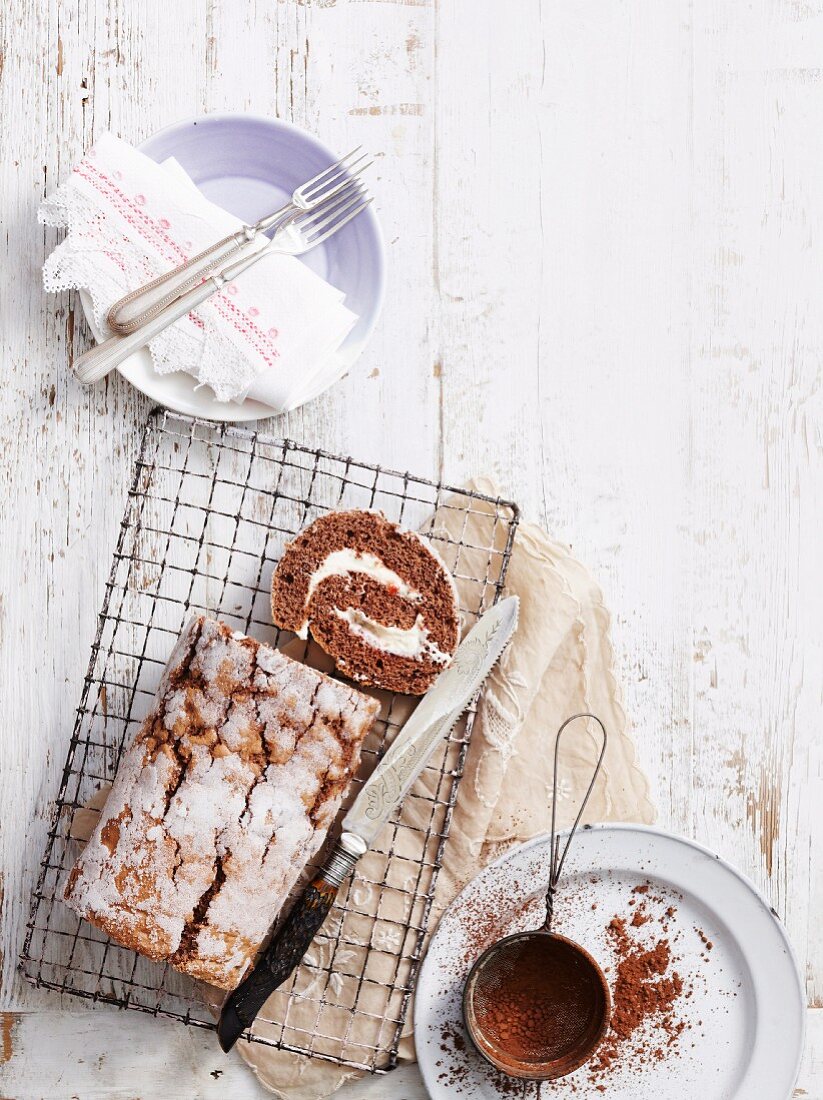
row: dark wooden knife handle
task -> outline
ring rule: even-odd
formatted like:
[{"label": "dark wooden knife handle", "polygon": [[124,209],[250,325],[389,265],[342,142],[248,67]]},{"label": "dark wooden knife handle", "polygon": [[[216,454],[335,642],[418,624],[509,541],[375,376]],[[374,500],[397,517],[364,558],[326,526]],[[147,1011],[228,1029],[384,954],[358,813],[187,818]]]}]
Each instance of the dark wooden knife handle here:
[{"label": "dark wooden knife handle", "polygon": [[254,967],[235,990],[228,995],[222,1007],[217,1029],[218,1037],[222,1049],[228,1052],[245,1029],[251,1025],[268,997],[287,979],[302,960],[316,934],[324,922],[332,906],[342,879],[355,863],[353,857],[336,849],[325,867],[299,897],[281,927],[258,959]]}]

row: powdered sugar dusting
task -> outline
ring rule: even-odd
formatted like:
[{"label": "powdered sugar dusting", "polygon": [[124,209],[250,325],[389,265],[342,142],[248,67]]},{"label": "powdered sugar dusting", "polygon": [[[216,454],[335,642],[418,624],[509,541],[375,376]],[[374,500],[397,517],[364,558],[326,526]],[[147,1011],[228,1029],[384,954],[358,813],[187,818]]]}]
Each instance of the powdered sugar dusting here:
[{"label": "powdered sugar dusting", "polygon": [[225,988],[235,985],[254,957],[305,862],[316,851],[336,813],[362,740],[379,708],[373,700],[209,619],[197,618],[181,635],[164,674],[155,705],[122,762],[96,831],[68,878],[64,898],[81,914],[127,945]]}]

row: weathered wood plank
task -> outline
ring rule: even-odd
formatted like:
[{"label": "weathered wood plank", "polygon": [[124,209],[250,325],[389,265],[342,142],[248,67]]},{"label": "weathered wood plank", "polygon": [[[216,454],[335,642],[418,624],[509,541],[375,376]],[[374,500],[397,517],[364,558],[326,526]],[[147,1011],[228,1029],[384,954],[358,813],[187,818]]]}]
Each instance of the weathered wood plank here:
[{"label": "weathered wood plank", "polygon": [[[101,1025],[101,1011],[51,1010],[3,1015],[0,1019],[0,1095],[11,1100],[129,1100],[155,1098],[167,1100],[222,1100],[226,1097],[255,1100],[271,1095],[258,1085],[238,1056],[224,1057],[211,1038],[198,1030],[164,1026],[162,1022],[131,1013],[126,1024],[119,1013],[112,1013],[115,1026]],[[345,1085],[335,1096],[341,1100],[428,1100],[416,1066],[407,1066],[383,1077],[375,1077]],[[808,1040],[802,1070],[793,1096],[807,1100],[823,1100],[823,1010],[809,1012]]]},{"label": "weathered wood plank", "polygon": [[[183,115],[230,109],[275,113],[306,126],[341,151],[361,141],[379,155],[373,183],[387,244],[389,283],[382,322],[361,364],[331,394],[268,426],[301,439],[392,465],[451,477],[489,471],[595,569],[615,615],[615,642],[641,759],[653,781],[662,823],[711,844],[754,878],[784,916],[807,976],[810,1004],[823,1004],[823,943],[814,918],[823,903],[823,751],[818,730],[823,692],[823,589],[817,577],[823,520],[818,239],[823,223],[822,1],[764,0],[745,8],[729,0],[540,3],[512,12],[493,2],[281,0],[277,4],[123,3],[13,0],[0,15],[0,111],[3,119],[0,350],[6,384],[0,420],[0,691],[7,707],[0,762],[0,803],[8,808],[0,832],[2,1007],[14,1010],[0,1036],[0,1092],[13,1097],[132,1096],[138,1078],[143,1099],[178,1094],[181,1072],[197,1096],[259,1094],[244,1068],[233,1062],[215,1082],[209,1036],[133,1015],[58,1009],[53,998],[24,988],[13,972],[44,834],[43,812],[56,785],[146,401],[116,379],[83,393],[65,368],[88,339],[73,298],[46,299],[38,270],[55,237],[34,222],[35,206],[95,135],[110,127],[133,141]],[[800,1095],[823,1097],[820,1012],[812,1012]],[[424,1096],[412,1072],[350,1089],[356,1097]]]}]

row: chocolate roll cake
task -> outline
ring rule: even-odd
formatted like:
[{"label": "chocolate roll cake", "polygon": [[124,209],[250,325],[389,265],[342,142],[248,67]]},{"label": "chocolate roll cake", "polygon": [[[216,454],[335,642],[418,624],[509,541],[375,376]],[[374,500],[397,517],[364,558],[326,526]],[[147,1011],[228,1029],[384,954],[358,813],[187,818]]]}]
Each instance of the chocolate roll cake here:
[{"label": "chocolate roll cake", "polygon": [[432,547],[415,532],[403,530],[376,511],[340,511],[321,516],[288,545],[272,579],[272,613],[275,624],[306,638],[309,630],[319,645],[332,656],[340,672],[362,683],[402,693],[423,694],[453,655],[459,640],[459,613],[457,592],[451,575]]},{"label": "chocolate roll cake", "polygon": [[123,945],[225,989],[236,986],[255,957],[303,867],[321,845],[359,760],[360,746],[380,706],[374,700],[212,620],[201,617],[189,622],[169,659],[153,706],[122,762],[94,833],[68,876],[63,897],[74,910]]}]

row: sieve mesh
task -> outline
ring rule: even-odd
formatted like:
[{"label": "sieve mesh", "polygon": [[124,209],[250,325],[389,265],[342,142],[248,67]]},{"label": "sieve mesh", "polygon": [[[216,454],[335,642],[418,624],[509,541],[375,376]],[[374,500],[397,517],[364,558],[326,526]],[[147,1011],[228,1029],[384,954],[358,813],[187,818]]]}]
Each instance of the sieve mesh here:
[{"label": "sieve mesh", "polygon": [[469,1030],[478,1046],[515,1071],[519,1065],[534,1070],[560,1063],[580,1063],[593,1052],[601,1036],[608,1013],[608,1001],[601,972],[586,951],[563,937],[541,932],[534,932],[508,938],[493,946],[479,961],[469,981]]}]

